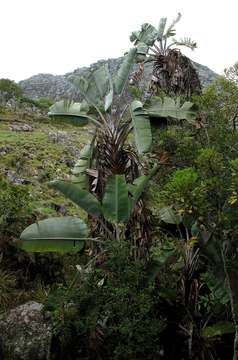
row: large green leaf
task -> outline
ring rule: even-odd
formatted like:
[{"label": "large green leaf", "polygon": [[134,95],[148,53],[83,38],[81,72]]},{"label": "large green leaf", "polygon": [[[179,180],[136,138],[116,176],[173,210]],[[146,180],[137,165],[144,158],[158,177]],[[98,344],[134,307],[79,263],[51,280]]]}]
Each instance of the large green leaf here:
[{"label": "large green leaf", "polygon": [[24,250],[31,252],[62,252],[79,251],[84,247],[84,243],[88,236],[88,230],[87,226],[84,221],[78,218],[72,217],[65,217],[59,218],[52,218],[40,221],[27,227],[22,233],[20,238],[21,240],[21,245]]},{"label": "large green leaf", "polygon": [[93,77],[95,81],[95,83],[97,87],[101,97],[102,99],[109,91],[109,79],[110,75],[107,64],[100,67],[96,70],[93,73]]},{"label": "large green leaf", "polygon": [[92,76],[87,79],[77,75],[70,75],[69,80],[79,89],[81,94],[88,103],[88,104],[93,106],[100,107],[102,104],[102,99],[99,91],[97,86],[96,85],[95,80]]},{"label": "large green leaf", "polygon": [[97,217],[101,215],[101,206],[99,202],[96,197],[89,192],[80,188],[78,185],[65,181],[56,181],[49,182],[49,186],[59,191],[65,195],[65,196],[78,205],[89,214],[93,216]]},{"label": "large green leaf", "polygon": [[125,88],[127,82],[131,73],[132,68],[136,58],[137,50],[136,48],[132,48],[124,58],[122,63],[114,79],[115,93],[118,95],[120,95],[123,91]]},{"label": "large green leaf", "polygon": [[146,23],[145,23],[141,25],[141,30],[139,31],[132,32],[131,36],[130,37],[130,41],[131,41],[136,45],[141,42],[147,44],[145,45],[151,46],[153,45],[158,35],[158,32],[155,27],[150,24]]},{"label": "large green leaf", "polygon": [[100,67],[92,73],[90,77],[86,78],[81,77],[76,75],[71,75],[69,79],[80,91],[82,95],[88,103],[96,107],[101,107],[102,103],[106,112],[111,105],[113,100],[113,84],[109,70],[107,64]]},{"label": "large green leaf", "polygon": [[145,105],[145,109],[147,113],[151,118],[156,117],[156,118],[160,117],[165,118],[169,117],[180,120],[185,120],[189,121],[189,122],[194,120],[196,116],[196,112],[193,107],[194,107],[193,103],[189,102],[184,102],[184,103],[181,107],[179,99],[175,100],[173,98],[165,97],[164,99],[157,97],[152,97],[149,102]]},{"label": "large green leaf", "polygon": [[109,221],[116,224],[125,222],[129,220],[130,212],[130,205],[129,201],[128,190],[125,175],[116,175],[108,177],[108,178],[102,204],[104,217]]},{"label": "large green leaf", "polygon": [[85,171],[89,168],[92,154],[91,144],[86,144],[80,153],[80,158],[78,162],[75,165],[72,171],[73,175],[72,181],[76,184],[80,186],[81,189],[87,189],[88,187],[88,177]]},{"label": "large green leaf", "polygon": [[149,151],[151,146],[152,140],[152,135],[151,130],[150,121],[146,113],[144,112],[143,111],[142,106],[143,106],[141,102],[137,100],[133,101],[130,107],[131,111],[131,115],[134,131],[135,141],[137,149],[140,154],[142,154]]},{"label": "large green leaf", "polygon": [[104,108],[106,112],[111,105],[113,100],[113,85],[110,73],[108,67],[107,63],[106,65],[101,66],[100,68],[93,72],[93,76],[95,83],[100,95],[104,102]]},{"label": "large green leaf", "polygon": [[148,175],[143,175],[134,180],[133,184],[128,184],[128,188],[130,193],[131,193],[133,201],[132,202],[132,211],[134,206],[144,191],[147,185],[150,180],[156,173],[158,169],[158,167],[156,164],[152,169]]},{"label": "large green leaf", "polygon": [[74,124],[78,126],[83,126],[88,124],[88,120],[89,120],[88,114],[87,114],[89,110],[88,106],[86,102],[78,103],[73,103],[69,101],[62,100],[57,102],[51,106],[48,115],[53,118],[60,121],[69,122]]}]

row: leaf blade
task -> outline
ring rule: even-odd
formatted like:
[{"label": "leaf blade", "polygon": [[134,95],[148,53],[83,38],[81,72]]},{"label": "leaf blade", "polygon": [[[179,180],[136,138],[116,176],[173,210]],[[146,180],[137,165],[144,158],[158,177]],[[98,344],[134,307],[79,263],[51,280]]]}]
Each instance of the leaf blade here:
[{"label": "leaf blade", "polygon": [[138,152],[141,154],[145,153],[149,151],[152,143],[152,135],[151,130],[150,121],[147,115],[142,109],[142,105],[143,104],[138,101],[133,101],[130,107],[131,118],[132,120],[134,131],[135,141]]},{"label": "leaf blade", "polygon": [[137,51],[137,49],[136,48],[132,48],[124,58],[122,63],[114,79],[114,82],[115,92],[117,95],[121,95],[121,94],[125,88],[127,82],[129,78],[131,71],[133,65],[136,57]]},{"label": "leaf blade", "polygon": [[116,224],[121,223],[128,221],[130,214],[130,207],[128,194],[128,190],[126,182],[125,175],[115,175],[109,176],[107,182],[102,204],[104,217],[108,220]]},{"label": "leaf blade", "polygon": [[87,239],[88,235],[88,230],[87,226],[82,219],[78,218],[70,217],[64,217],[62,218],[52,218],[39,221],[38,223],[32,224],[25,229],[22,233],[20,237],[21,243],[21,247],[25,250],[31,252],[60,252],[79,251],[83,248],[85,239]]},{"label": "leaf blade", "polygon": [[49,186],[59,191],[65,195],[68,198],[79,206],[89,214],[95,217],[99,217],[102,213],[100,204],[96,197],[94,196],[89,192],[80,188],[80,187],[75,184],[69,182],[63,181],[56,181],[49,182]]}]

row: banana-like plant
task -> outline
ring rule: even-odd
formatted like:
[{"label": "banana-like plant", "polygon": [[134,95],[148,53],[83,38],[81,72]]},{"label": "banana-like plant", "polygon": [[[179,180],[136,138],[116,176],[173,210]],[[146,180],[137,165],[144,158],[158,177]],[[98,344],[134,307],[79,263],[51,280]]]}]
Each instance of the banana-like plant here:
[{"label": "banana-like plant", "polygon": [[[59,102],[52,106],[49,113],[50,117],[73,122],[79,125],[88,121],[96,126],[96,133],[91,144],[82,150],[81,158],[73,170],[74,175],[72,182],[56,181],[49,185],[58,190],[81,207],[92,217],[97,220],[98,228],[96,238],[100,235],[119,238],[128,234],[135,245],[138,237],[140,246],[144,239],[149,239],[148,232],[148,222],[144,204],[140,198],[144,188],[155,171],[154,169],[149,175],[140,177],[139,160],[135,151],[128,143],[128,134],[134,129],[137,152],[142,155],[150,150],[152,139],[150,124],[150,116],[159,118],[168,117],[191,120],[196,116],[191,103],[185,103],[183,106],[171,99],[165,99],[155,98],[144,104],[138,101],[134,101],[130,104],[125,104],[123,110],[119,103],[127,86],[133,65],[138,54],[138,47],[134,47],[126,55],[115,77],[113,79],[106,64],[91,74],[90,78],[85,79],[77,76],[71,76],[71,81],[79,89],[84,99],[83,103]],[[44,246],[39,245],[39,238],[45,239],[45,249],[54,251],[56,238],[62,242],[67,242],[61,247],[68,250],[80,247],[79,243],[85,241],[86,235],[84,231],[81,235],[80,227],[87,228],[80,218],[76,224],[78,228],[78,237],[71,236],[71,223],[71,219],[65,219],[61,225],[60,220],[48,219],[26,229],[21,237],[26,248],[34,249],[33,243],[42,251]],[[55,233],[56,221],[59,231]],[[67,226],[69,230],[67,234]]]},{"label": "banana-like plant", "polygon": [[178,47],[184,46],[192,50],[194,50],[197,46],[196,42],[187,37],[179,40],[175,39],[174,37],[176,33],[175,26],[181,18],[180,12],[178,15],[168,27],[167,25],[167,18],[161,18],[157,29],[153,25],[146,23],[141,26],[141,30],[132,32],[130,39],[138,49],[137,61],[141,63],[138,71],[134,73],[131,82],[135,84],[142,77],[144,64],[149,61],[153,61],[153,74],[149,89],[150,94],[155,95],[160,90],[171,96],[185,95],[189,99],[193,93],[201,94],[201,85],[196,71],[191,61],[178,50]]}]

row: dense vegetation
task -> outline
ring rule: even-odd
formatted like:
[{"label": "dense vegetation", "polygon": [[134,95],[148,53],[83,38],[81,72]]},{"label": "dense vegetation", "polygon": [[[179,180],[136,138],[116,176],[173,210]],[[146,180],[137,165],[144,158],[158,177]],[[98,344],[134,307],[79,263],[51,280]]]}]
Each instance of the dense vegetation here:
[{"label": "dense vegetation", "polygon": [[[162,18],[158,32],[152,25],[144,24],[140,32],[134,32],[131,38],[135,46],[127,54],[116,77],[112,78],[106,66],[97,69],[87,80],[75,77],[71,79],[85,99],[80,103],[61,101],[50,107],[50,119],[45,117],[37,118],[18,113],[18,122],[30,123],[35,131],[15,136],[8,126],[15,121],[16,113],[3,111],[0,122],[1,139],[6,151],[1,155],[0,202],[0,278],[0,307],[2,312],[29,299],[34,299],[44,304],[44,312],[52,318],[53,332],[51,359],[234,359],[238,358],[238,254],[237,250],[238,184],[237,126],[238,76],[237,65],[226,70],[224,75],[201,93],[196,79],[194,87],[183,78],[186,72],[181,74],[181,88],[173,94],[172,85],[168,89],[159,87],[162,72],[157,73],[160,81],[155,80],[156,70],[145,94],[137,88],[128,88],[132,64],[139,62],[140,77],[144,61],[151,61],[150,49],[155,47],[161,50],[156,44],[174,35],[174,23],[165,31],[166,21]],[[50,142],[46,131],[63,129],[69,135],[65,143]],[[80,158],[74,163],[75,152],[65,158],[72,146],[80,148]],[[27,180],[14,185],[8,170]],[[188,39],[174,44],[194,47],[194,43]],[[152,60],[158,71],[158,53]],[[16,147],[18,151],[8,151],[9,147]],[[168,58],[159,59],[167,64]],[[129,91],[131,95],[126,97],[125,91]]]}]

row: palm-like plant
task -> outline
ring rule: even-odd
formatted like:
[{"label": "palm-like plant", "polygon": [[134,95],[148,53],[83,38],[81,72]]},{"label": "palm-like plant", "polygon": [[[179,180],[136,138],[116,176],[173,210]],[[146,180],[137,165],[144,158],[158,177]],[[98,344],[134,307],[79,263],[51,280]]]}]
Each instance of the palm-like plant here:
[{"label": "palm-like plant", "polygon": [[181,18],[181,14],[179,13],[176,19],[166,29],[167,18],[161,18],[158,29],[151,25],[146,23],[141,26],[141,30],[132,33],[130,39],[138,48],[138,60],[141,64],[138,72],[134,74],[134,80],[141,78],[144,63],[148,61],[153,61],[153,74],[149,89],[150,94],[155,95],[161,89],[166,95],[182,95],[189,99],[193,93],[197,94],[201,93],[201,85],[197,73],[190,60],[179,51],[178,47],[184,46],[193,50],[197,47],[196,42],[192,41],[191,38],[185,38],[178,40],[174,38],[176,33],[175,26]]},{"label": "palm-like plant", "polygon": [[[137,252],[138,257],[144,255],[150,238],[149,233],[149,215],[141,196],[144,189],[155,169],[148,175],[141,175],[142,169],[139,157],[150,150],[152,139],[150,123],[150,117],[163,118],[169,117],[191,121],[196,115],[190,102],[186,102],[181,106],[179,102],[169,98],[161,99],[156,97],[145,103],[136,100],[121,107],[120,101],[128,83],[132,68],[138,55],[139,47],[133,47],[126,56],[116,75],[113,79],[106,64],[94,72],[87,79],[76,76],[71,77],[71,81],[80,91],[84,99],[83,103],[76,103],[60,101],[51,107],[49,115],[53,118],[69,121],[73,121],[76,125],[85,125],[88,121],[95,125],[95,134],[90,145],[83,150],[82,157],[75,167],[72,182],[55,182],[51,185],[88,212],[94,225],[92,233],[95,237],[126,238],[131,241],[141,250]],[[33,239],[37,241],[38,251],[42,249],[38,241],[42,238],[52,243],[51,250],[55,250],[55,240],[64,240],[74,248],[80,247],[79,242],[84,241],[87,236],[84,223],[70,218],[61,223],[54,219],[41,222],[40,226],[34,225],[23,233],[22,237],[29,245]],[[128,135],[134,130],[136,149],[128,142]],[[62,227],[55,235],[51,229]],[[50,228],[50,220],[55,227]],[[69,250],[68,246],[64,247]]]}]

